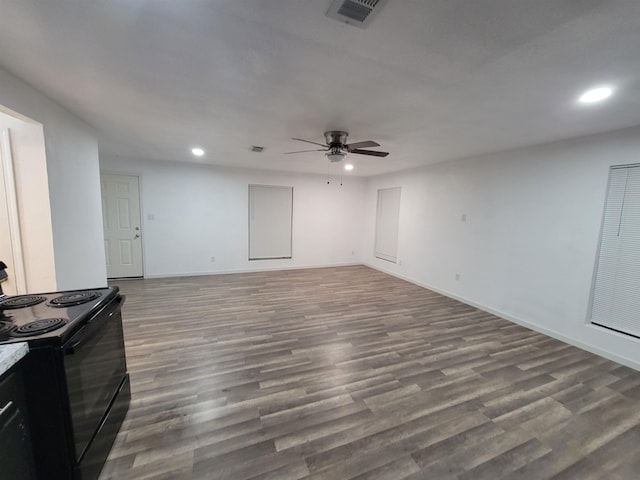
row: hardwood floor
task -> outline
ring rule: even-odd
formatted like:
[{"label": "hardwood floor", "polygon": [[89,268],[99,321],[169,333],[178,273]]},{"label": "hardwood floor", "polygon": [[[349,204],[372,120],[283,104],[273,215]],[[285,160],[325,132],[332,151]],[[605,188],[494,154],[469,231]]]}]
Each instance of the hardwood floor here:
[{"label": "hardwood floor", "polygon": [[127,296],[124,311],[126,345],[132,390],[131,407],[100,479],[463,479],[634,479],[640,476],[640,373],[513,324],[456,301],[363,266],[349,267],[181,278],[128,281],[117,283]]}]

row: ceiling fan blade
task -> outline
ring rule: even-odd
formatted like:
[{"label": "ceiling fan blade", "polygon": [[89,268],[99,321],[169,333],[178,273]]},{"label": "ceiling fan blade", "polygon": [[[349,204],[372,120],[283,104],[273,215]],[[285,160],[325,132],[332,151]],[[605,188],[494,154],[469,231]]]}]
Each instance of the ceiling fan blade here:
[{"label": "ceiling fan blade", "polygon": [[368,150],[354,149],[349,151],[350,153],[357,154],[367,155],[381,157],[385,157],[389,155],[389,153],[387,152],[376,151]]},{"label": "ceiling fan blade", "polygon": [[284,154],[292,154],[310,152],[323,151],[327,151],[327,149],[318,149],[314,150],[306,150],[300,151],[284,152]]},{"label": "ceiling fan blade", "polygon": [[300,141],[317,145],[324,147],[328,147],[326,146],[328,145],[315,142],[302,139],[298,138],[292,138],[293,140]]},{"label": "ceiling fan blade", "polygon": [[358,142],[344,145],[348,151],[352,151],[354,149],[369,147],[378,147],[380,146],[377,142],[373,141],[361,141],[363,142]]}]

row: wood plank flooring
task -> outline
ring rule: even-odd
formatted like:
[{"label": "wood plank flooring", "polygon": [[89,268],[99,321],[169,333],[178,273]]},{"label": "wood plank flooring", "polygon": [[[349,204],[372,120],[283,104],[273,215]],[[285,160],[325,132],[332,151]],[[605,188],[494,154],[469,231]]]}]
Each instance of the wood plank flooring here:
[{"label": "wood plank flooring", "polygon": [[132,404],[100,479],[150,479],[465,479],[635,479],[640,477],[640,373],[406,282],[362,266],[351,267],[116,282],[127,296],[124,311],[126,346],[132,385]]}]

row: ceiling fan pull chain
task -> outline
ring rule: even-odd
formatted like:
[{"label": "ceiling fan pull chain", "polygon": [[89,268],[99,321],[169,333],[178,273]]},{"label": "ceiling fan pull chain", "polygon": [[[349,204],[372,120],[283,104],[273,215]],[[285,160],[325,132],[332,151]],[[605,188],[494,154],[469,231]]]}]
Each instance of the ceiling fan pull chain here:
[{"label": "ceiling fan pull chain", "polygon": [[328,159],[327,164],[327,185],[331,184],[330,183],[330,162]]}]

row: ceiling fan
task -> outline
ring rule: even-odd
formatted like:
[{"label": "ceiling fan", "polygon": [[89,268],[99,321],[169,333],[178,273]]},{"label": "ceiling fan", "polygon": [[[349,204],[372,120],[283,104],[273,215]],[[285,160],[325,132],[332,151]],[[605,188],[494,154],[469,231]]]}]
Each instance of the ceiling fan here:
[{"label": "ceiling fan", "polygon": [[342,161],[347,153],[367,155],[381,157],[385,157],[390,153],[380,151],[368,150],[362,149],[366,147],[379,147],[380,145],[374,141],[365,141],[346,144],[348,133],[343,131],[329,131],[324,133],[326,144],[323,144],[298,138],[292,138],[294,140],[308,143],[324,147],[320,149],[286,152],[284,154],[291,154],[318,151],[324,151],[330,162],[334,163]]}]

